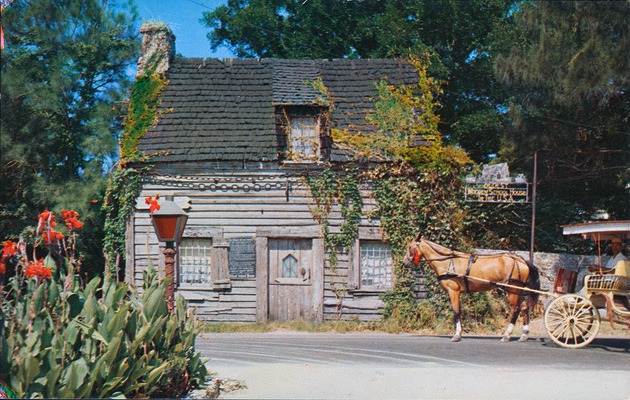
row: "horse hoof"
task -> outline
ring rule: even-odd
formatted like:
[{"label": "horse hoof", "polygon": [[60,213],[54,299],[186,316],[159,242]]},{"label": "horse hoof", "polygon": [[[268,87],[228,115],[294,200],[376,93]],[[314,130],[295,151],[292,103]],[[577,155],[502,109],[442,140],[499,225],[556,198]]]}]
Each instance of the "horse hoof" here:
[{"label": "horse hoof", "polygon": [[527,342],[528,340],[528,336],[523,334],[519,339],[519,342]]},{"label": "horse hoof", "polygon": [[454,335],[451,340],[451,342],[457,342],[461,341],[461,335]]},{"label": "horse hoof", "polygon": [[507,337],[505,336],[501,338],[501,342],[510,342],[510,337]]}]

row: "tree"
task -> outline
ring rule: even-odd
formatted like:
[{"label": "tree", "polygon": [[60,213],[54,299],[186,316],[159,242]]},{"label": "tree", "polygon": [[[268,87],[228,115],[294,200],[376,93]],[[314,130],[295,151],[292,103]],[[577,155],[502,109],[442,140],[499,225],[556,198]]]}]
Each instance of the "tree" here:
[{"label": "tree", "polygon": [[104,171],[117,155],[117,135],[122,117],[121,103],[128,89],[127,69],[137,57],[138,43],[135,30],[136,12],[131,3],[93,0],[34,0],[13,2],[1,12],[6,43],[2,56],[1,107],[0,120],[1,124],[0,229],[5,237],[16,238],[43,209],[73,209],[79,211],[86,227],[84,240],[91,249],[85,253],[99,256],[102,225],[99,204],[104,188]]},{"label": "tree", "polygon": [[[570,209],[588,215],[597,209],[606,209],[612,213],[613,218],[626,219],[630,217],[628,197],[630,142],[630,56],[630,3],[623,1],[591,2],[581,1],[555,1],[551,2],[524,2],[513,12],[513,25],[504,37],[506,45],[501,54],[495,58],[496,73],[512,95],[512,103],[509,115],[513,124],[505,139],[502,155],[507,161],[530,157],[536,150],[539,154],[539,189],[543,199],[575,206]],[[582,221],[586,217],[573,215]]]},{"label": "tree", "polygon": [[504,96],[494,79],[491,56],[496,39],[495,32],[507,19],[512,4],[501,0],[472,0],[463,2],[458,0],[431,1],[369,0],[359,1],[293,0],[229,0],[227,4],[204,14],[203,21],[211,31],[208,35],[212,48],[227,44],[239,57],[300,58],[333,58],[350,57],[373,58],[419,56],[428,51],[433,52],[431,75],[448,83],[440,100],[442,105],[440,130],[450,142],[462,145],[477,162],[488,161],[499,149],[499,138],[505,121],[496,106],[503,103]]}]

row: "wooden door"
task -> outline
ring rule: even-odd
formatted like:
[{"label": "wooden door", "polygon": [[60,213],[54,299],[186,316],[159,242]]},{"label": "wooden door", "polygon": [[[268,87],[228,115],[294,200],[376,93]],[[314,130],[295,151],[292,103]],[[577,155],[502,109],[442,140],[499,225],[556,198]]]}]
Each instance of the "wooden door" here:
[{"label": "wooden door", "polygon": [[269,301],[268,308],[268,319],[280,321],[301,319],[314,321],[318,319],[318,305],[321,301],[313,297],[319,294],[314,290],[314,277],[321,274],[314,274],[314,255],[312,239],[269,239],[268,248],[269,271],[268,276],[268,297]]}]

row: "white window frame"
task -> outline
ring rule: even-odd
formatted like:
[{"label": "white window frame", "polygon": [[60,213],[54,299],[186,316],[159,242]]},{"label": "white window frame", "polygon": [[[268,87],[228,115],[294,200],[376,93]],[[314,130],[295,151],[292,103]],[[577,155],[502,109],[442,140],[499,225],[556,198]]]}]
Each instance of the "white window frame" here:
[{"label": "white window frame", "polygon": [[292,161],[318,161],[321,155],[320,128],[320,122],[318,117],[314,116],[289,116],[289,122],[290,132],[288,140],[289,140],[290,152]]},{"label": "white window frame", "polygon": [[[349,289],[357,291],[378,292],[385,292],[392,289],[394,280],[393,261],[389,244],[379,239],[370,238],[368,239],[360,239],[355,242],[352,265],[352,270],[349,274]],[[389,268],[384,277],[380,274],[376,274],[377,282],[370,284],[366,282],[367,280],[365,266],[365,254],[364,252],[365,246],[370,244],[386,246],[386,249],[378,249],[379,253],[385,251],[389,256],[385,259],[386,264],[385,268]],[[381,266],[377,266],[373,264],[371,268],[384,268]]]},{"label": "white window frame", "polygon": [[[201,288],[208,289],[212,288],[212,283],[215,277],[213,275],[213,268],[216,258],[214,253],[213,238],[195,237],[187,237],[182,239],[178,246],[176,276],[178,287],[184,289],[189,288],[194,289]],[[202,282],[191,282],[183,278],[183,274],[196,275]],[[206,277],[199,276],[207,273]],[[192,270],[197,268],[197,273]]]}]

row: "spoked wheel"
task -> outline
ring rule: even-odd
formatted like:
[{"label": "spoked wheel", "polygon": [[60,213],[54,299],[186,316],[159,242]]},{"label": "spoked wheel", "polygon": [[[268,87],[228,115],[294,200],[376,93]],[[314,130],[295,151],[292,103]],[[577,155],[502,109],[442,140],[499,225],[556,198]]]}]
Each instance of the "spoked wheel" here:
[{"label": "spoked wheel", "polygon": [[592,341],[598,333],[600,325],[600,317],[597,309],[589,300],[581,296],[572,294],[567,294],[554,299],[547,307],[545,311],[544,320],[545,327],[549,335],[554,342],[563,347],[578,348],[584,347]]}]

